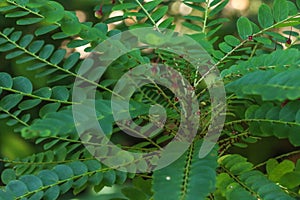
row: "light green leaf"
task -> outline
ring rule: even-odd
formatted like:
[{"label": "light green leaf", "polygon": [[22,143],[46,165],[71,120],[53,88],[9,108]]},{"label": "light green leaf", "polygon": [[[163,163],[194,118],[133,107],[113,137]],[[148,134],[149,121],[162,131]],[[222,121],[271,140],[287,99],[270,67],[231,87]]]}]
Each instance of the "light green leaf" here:
[{"label": "light green leaf", "polygon": [[285,174],[281,177],[279,181],[281,185],[288,188],[288,189],[292,189],[300,185],[300,172],[295,172],[296,171],[292,172],[289,172]]},{"label": "light green leaf", "polygon": [[77,17],[71,12],[65,12],[65,14],[62,20],[61,21],[61,28],[64,33],[68,35],[74,35],[79,33],[81,29],[81,25]]},{"label": "light green leaf", "polygon": [[280,163],[271,170],[269,174],[269,179],[275,182],[278,182],[283,175],[289,172],[292,172],[294,170],[295,166],[295,165],[292,161],[288,160],[284,160],[284,161]]},{"label": "light green leaf", "polygon": [[298,12],[298,10],[296,6],[293,2],[288,1],[289,13],[289,15],[296,15]]},{"label": "light green leaf", "polygon": [[233,47],[234,47],[240,44],[242,42],[240,40],[235,37],[231,35],[226,35],[224,38],[225,42],[232,46]]},{"label": "light green leaf", "polygon": [[224,42],[222,43],[220,43],[219,46],[220,50],[224,52],[225,53],[227,53],[231,51],[232,49],[233,48],[226,43]]},{"label": "light green leaf", "polygon": [[26,18],[22,19],[19,19],[17,22],[18,25],[30,25],[35,24],[43,20],[43,18]]},{"label": "light green leaf", "polygon": [[40,14],[44,16],[44,21],[49,22],[51,23],[56,22],[60,20],[64,17],[64,8],[60,3],[53,1],[48,1],[43,7],[39,8],[40,10]]},{"label": "light green leaf", "polygon": [[168,10],[168,6],[163,6],[159,8],[151,14],[151,16],[154,21],[158,21],[159,20],[165,15]]},{"label": "light green leaf", "polygon": [[225,0],[223,1],[214,8],[213,8],[209,14],[210,17],[213,17],[214,16],[223,10],[226,5],[228,4],[229,0]]},{"label": "light green leaf", "polygon": [[253,32],[252,26],[251,23],[248,18],[244,17],[240,17],[237,22],[237,25],[239,36],[244,40],[248,38],[248,36],[251,36]]},{"label": "light green leaf", "polygon": [[17,11],[15,12],[9,13],[4,16],[8,18],[22,17],[27,15],[30,13],[27,11]]},{"label": "light green leaf", "polygon": [[289,13],[289,9],[288,5],[287,0],[275,0],[273,6],[273,16],[276,22],[279,22],[287,18]]},{"label": "light green leaf", "polygon": [[273,20],[272,12],[269,6],[265,4],[262,4],[259,8],[258,15],[258,19],[259,23],[262,28],[267,28],[273,25],[274,21]]},{"label": "light green leaf", "polygon": [[148,11],[150,11],[157,7],[162,1],[163,0],[154,0],[156,1],[151,1],[144,4],[144,8]]}]

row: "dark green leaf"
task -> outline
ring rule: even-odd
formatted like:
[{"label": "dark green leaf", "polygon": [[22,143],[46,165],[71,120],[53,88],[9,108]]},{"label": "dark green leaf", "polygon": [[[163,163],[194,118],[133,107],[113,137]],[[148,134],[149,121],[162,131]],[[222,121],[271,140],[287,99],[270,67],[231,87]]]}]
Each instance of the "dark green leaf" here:
[{"label": "dark green leaf", "polygon": [[40,78],[46,76],[47,76],[59,70],[56,68],[53,69],[48,69],[35,75],[36,78]]},{"label": "dark green leaf", "polygon": [[41,180],[41,178],[40,180],[37,176],[31,175],[23,175],[25,176],[21,176],[19,180],[26,184],[27,187],[29,191],[33,191],[38,189],[43,186],[43,184]]},{"label": "dark green leaf", "polygon": [[14,200],[15,199],[13,194],[11,192],[7,191],[4,192],[1,188],[0,190],[0,199],[3,200]]},{"label": "dark green leaf", "polygon": [[60,100],[63,100],[64,101],[69,99],[69,92],[67,88],[63,86],[56,86],[52,88],[52,98]]},{"label": "dark green leaf", "polygon": [[0,87],[8,88],[12,88],[13,84],[13,80],[11,76],[7,73],[3,72],[0,72]]},{"label": "dark green leaf", "polygon": [[44,67],[48,65],[45,63],[37,63],[35,64],[34,64],[28,67],[27,68],[28,71],[36,70]]},{"label": "dark green leaf", "polygon": [[1,99],[0,103],[0,107],[1,107],[6,110],[10,110],[11,109],[19,103],[22,99],[22,95],[18,94],[9,94],[11,95],[7,95]]},{"label": "dark green leaf", "polygon": [[43,118],[44,117],[48,114],[52,112],[56,112],[59,108],[60,107],[60,103],[51,103],[49,104],[48,104],[42,107],[39,112],[39,116]]},{"label": "dark green leaf", "polygon": [[148,198],[142,191],[136,188],[130,187],[126,187],[122,189],[122,193],[128,198],[131,200],[147,200]]},{"label": "dark green leaf", "polygon": [[76,52],[74,53],[72,53],[65,61],[63,65],[63,68],[68,70],[72,68],[78,61],[80,57],[80,53]]},{"label": "dark green leaf", "polygon": [[16,28],[6,28],[3,30],[3,34],[7,36],[12,33],[15,29]]},{"label": "dark green leaf", "polygon": [[78,47],[83,46],[89,43],[89,41],[85,40],[73,40],[67,44],[67,47],[70,48],[74,48]]},{"label": "dark green leaf", "polygon": [[39,99],[29,99],[31,100],[26,100],[19,104],[18,107],[20,110],[27,110],[32,108],[38,105],[39,103],[40,105],[41,100]]},{"label": "dark green leaf", "polygon": [[64,49],[58,49],[60,50],[56,50],[52,56],[51,55],[50,62],[56,65],[57,64],[58,64],[63,60],[66,53],[66,50]]},{"label": "dark green leaf", "polygon": [[44,41],[42,40],[39,40],[32,42],[29,47],[28,50],[33,53],[37,53],[43,46],[44,45]]},{"label": "dark green leaf", "polygon": [[88,168],[87,167],[84,163],[77,161],[78,162],[73,162],[68,164],[68,165],[72,170],[75,176],[76,175],[80,175],[84,174],[88,172]]},{"label": "dark green leaf", "polygon": [[1,175],[1,179],[4,184],[7,184],[11,181],[16,180],[16,178],[15,171],[12,169],[5,169],[2,173]]},{"label": "dark green leaf", "polygon": [[116,179],[116,174],[114,170],[108,170],[110,171],[105,171],[103,174],[103,184],[105,184],[107,186],[111,186],[115,183]]},{"label": "dark green leaf", "polygon": [[51,55],[53,52],[55,48],[54,45],[47,44],[49,45],[45,45],[42,49],[39,54],[39,58],[40,57],[43,59],[48,59]]},{"label": "dark green leaf", "polygon": [[56,25],[49,25],[45,26],[42,26],[38,28],[35,32],[35,35],[38,36],[46,34],[58,28],[58,26]]},{"label": "dark green leaf", "polygon": [[1,45],[0,48],[0,52],[6,52],[14,49],[17,47],[15,45],[8,43],[7,44]]},{"label": "dark green leaf", "polygon": [[33,89],[32,83],[31,82],[28,78],[19,76],[20,77],[17,77],[13,78],[13,89],[20,91],[24,93],[31,94]]},{"label": "dark green leaf", "polygon": [[14,32],[10,35],[10,39],[15,42],[19,40],[21,38],[22,34],[22,32],[20,31],[16,31]]},{"label": "dark green leaf", "polygon": [[113,11],[118,10],[120,10],[133,9],[137,7],[137,4],[133,3],[120,3],[122,4],[115,5],[112,9]]},{"label": "dark green leaf", "polygon": [[18,50],[19,51],[15,51],[6,55],[5,58],[8,59],[13,59],[19,56],[24,54],[24,51]]},{"label": "dark green leaf", "polygon": [[28,35],[23,36],[20,41],[19,44],[20,46],[24,48],[28,46],[31,42],[33,40],[34,36],[30,34],[26,34]]},{"label": "dark green leaf", "polygon": [[59,180],[59,179],[56,173],[53,172],[49,170],[43,170],[39,172],[38,176],[42,181],[44,186],[45,186],[57,183]]},{"label": "dark green leaf", "polygon": [[52,92],[51,88],[47,87],[43,87],[45,88],[41,88],[33,92],[34,95],[46,98],[50,98],[52,94]]},{"label": "dark green leaf", "polygon": [[0,7],[0,12],[4,12],[12,10],[18,7],[16,6],[10,5],[8,6],[4,6]]},{"label": "dark green leaf", "polygon": [[72,169],[72,168],[66,165],[57,165],[53,170],[58,176],[60,180],[65,180],[71,178],[73,175],[74,177],[74,173]]},{"label": "dark green leaf", "polygon": [[57,186],[54,186],[47,190],[46,191],[44,194],[44,195],[43,199],[46,200],[54,200],[58,199],[58,198],[60,194],[60,187],[56,185]]},{"label": "dark green leaf", "polygon": [[7,186],[6,185],[6,190],[12,193],[16,196],[21,196],[28,192],[28,189],[26,185],[22,182],[18,180],[14,180],[10,182],[9,182]]},{"label": "dark green leaf", "polygon": [[63,32],[59,32],[54,34],[53,33],[52,38],[55,40],[67,38],[70,36]]}]

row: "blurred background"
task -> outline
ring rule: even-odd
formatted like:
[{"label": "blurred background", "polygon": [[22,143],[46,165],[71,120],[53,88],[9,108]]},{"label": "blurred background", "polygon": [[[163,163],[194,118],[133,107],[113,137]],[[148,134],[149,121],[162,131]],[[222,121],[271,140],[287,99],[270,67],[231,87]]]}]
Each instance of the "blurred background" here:
[{"label": "blurred background", "polygon": [[[89,21],[95,23],[103,22],[109,17],[121,16],[123,13],[120,11],[111,12],[111,0],[77,0],[69,1],[57,0],[68,10],[76,11],[76,14],[81,22]],[[0,113],[0,158],[7,158],[10,160],[25,157],[41,150],[40,146],[34,144],[33,141],[26,141],[20,137],[18,133],[14,133],[13,128],[6,125],[7,120],[1,120],[1,111]],[[246,16],[256,23],[258,7],[263,3],[269,4],[274,1],[268,0],[231,0],[225,8],[220,14],[220,17],[224,17],[229,18],[229,22],[225,22],[218,40],[222,40],[223,36],[228,34],[232,34],[236,35],[236,22],[239,16]],[[272,157],[288,152],[294,148],[286,141],[272,138],[268,138],[253,145],[250,145],[247,149],[233,148],[227,150],[233,153],[238,152],[246,156],[253,164],[262,162]],[[171,16],[176,18],[176,31],[183,33],[193,33],[189,30],[180,24],[185,20],[181,16],[191,15],[203,15],[199,11],[195,11],[188,7],[179,0],[169,1],[165,0],[164,4],[169,6],[168,16],[164,16],[166,18]],[[1,61],[0,66],[0,71],[9,73],[15,76],[21,75],[27,77],[33,81],[34,87],[39,88],[46,85],[46,78],[34,78],[34,74],[30,71],[26,71],[26,66],[17,64],[11,60],[9,61],[5,60],[5,53],[1,53],[0,56]],[[91,195],[92,190],[88,191],[77,198],[78,199],[108,199],[120,197],[119,188],[105,188],[101,193],[101,198],[98,196],[95,198],[95,194]],[[109,30],[117,28],[123,30],[135,22],[130,19],[129,19],[108,24]],[[14,27],[17,29],[21,29],[20,27],[16,26],[14,20],[9,20],[4,18],[3,14],[0,14],[0,29],[2,30],[6,27]],[[46,40],[46,43],[51,43],[58,47],[66,48],[67,41],[63,40],[54,40],[50,37],[44,36],[40,38]],[[68,49],[68,51],[80,51],[82,59],[88,55],[84,50],[84,47],[73,49]],[[100,8],[100,5],[103,5],[103,16],[95,16],[95,12]],[[72,199],[72,195],[68,194],[62,199]],[[3,170],[3,162],[0,162],[0,170]],[[32,33],[30,29],[25,30],[22,28],[25,32]],[[281,32],[287,29],[277,30]],[[151,0],[143,0],[147,2]]]}]

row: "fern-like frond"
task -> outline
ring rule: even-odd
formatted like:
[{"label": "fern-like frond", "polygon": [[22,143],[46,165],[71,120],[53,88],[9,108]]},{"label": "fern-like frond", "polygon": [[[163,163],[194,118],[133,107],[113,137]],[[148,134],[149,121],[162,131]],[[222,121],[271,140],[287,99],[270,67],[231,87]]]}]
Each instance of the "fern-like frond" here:
[{"label": "fern-like frond", "polygon": [[217,180],[217,188],[216,195],[219,195],[226,199],[246,199],[253,200],[257,199],[276,200],[283,199],[287,200],[291,200],[295,199],[288,194],[278,185],[270,180],[261,172],[256,170],[252,170],[253,164],[246,161],[247,159],[239,155],[227,155],[220,158],[219,162],[221,169],[223,172],[218,175]]},{"label": "fern-like frond", "polygon": [[[299,81],[300,77],[300,69],[286,69],[285,71],[273,69],[272,70],[262,71],[256,71],[248,74],[239,79],[228,84],[226,88],[227,88],[228,92],[234,93],[240,98],[244,98],[248,95],[258,95],[265,101],[280,101],[282,102],[287,99],[291,100],[295,100],[300,98],[300,85]],[[275,63],[281,66],[283,66],[279,63]],[[299,59],[294,61],[299,62]],[[295,58],[298,56],[294,54]],[[297,55],[300,57],[300,54]]]},{"label": "fern-like frond", "polygon": [[180,158],[173,163],[166,167],[158,170],[154,172],[153,177],[153,183],[154,199],[160,200],[161,199],[192,199],[196,198],[204,199],[208,194],[214,190],[215,184],[217,161],[216,163],[217,155],[216,148],[211,152],[205,158],[199,159],[199,152],[202,142],[196,141]]},{"label": "fern-like frond", "polygon": [[296,68],[299,66],[300,54],[299,50],[291,48],[292,49],[283,50],[279,50],[275,51],[270,54],[265,54],[255,57],[243,62],[241,62],[226,69],[221,72],[222,77],[227,78],[237,78],[258,70],[265,70],[274,69],[277,71],[282,71],[287,69],[288,68]]},{"label": "fern-like frond", "polygon": [[55,200],[61,195],[73,188],[73,193],[78,194],[89,185],[97,186],[101,188],[104,186],[110,186],[116,183],[120,184],[124,183],[127,178],[127,173],[113,170],[101,165],[97,160],[88,160],[83,162],[79,161],[57,165],[50,170],[43,170],[35,175],[24,175],[16,180],[12,170],[6,172],[2,179],[8,183],[4,189],[0,191],[0,198],[9,200],[10,199],[22,199],[27,198],[42,199],[50,199]]}]

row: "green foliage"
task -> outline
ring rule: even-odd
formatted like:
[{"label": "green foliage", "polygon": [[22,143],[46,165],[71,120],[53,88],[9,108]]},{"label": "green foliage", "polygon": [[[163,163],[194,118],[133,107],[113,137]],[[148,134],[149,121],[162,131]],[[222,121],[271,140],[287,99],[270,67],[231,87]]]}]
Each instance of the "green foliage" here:
[{"label": "green foliage", "polygon": [[[300,198],[300,153],[297,149],[300,145],[300,92],[299,49],[300,1],[275,0],[270,4],[261,4],[257,11],[257,18],[244,15],[235,20],[226,16],[229,0],[192,0],[179,2],[158,0],[146,2],[139,0],[114,1],[84,2],[90,7],[82,8],[78,4],[70,5],[56,1],[18,0],[0,0],[1,19],[5,20],[0,31],[1,70],[0,75],[0,117],[4,132],[10,126],[22,139],[37,146],[35,152],[25,157],[11,157],[0,148],[0,166],[1,172],[0,199],[61,199],[77,196],[91,188],[100,195],[104,187],[120,186],[120,195],[114,199],[144,200],[149,199],[197,199],[236,200],[243,199],[284,200]],[[115,122],[111,100],[115,85],[125,73],[130,73],[140,65],[147,65],[163,63],[180,72],[191,85],[199,102],[201,112],[191,113],[200,116],[198,133],[189,147],[178,159],[166,167],[149,172],[138,171],[152,164],[141,157],[121,152],[119,156],[111,157],[111,146],[95,143],[99,138],[93,129],[78,134],[77,130],[86,125],[74,122],[74,105],[86,106],[79,114],[89,124],[89,114],[95,111],[97,120],[105,136],[121,149],[136,153],[150,153],[160,150],[175,138],[181,124],[180,101],[170,90],[176,88],[176,82],[169,88],[150,82],[134,92],[129,103],[129,111],[133,122],[127,128],[132,132],[150,136],[146,138],[126,137],[121,125]],[[95,65],[105,65],[110,55],[92,53],[99,58],[99,64],[90,58],[85,58],[85,53],[89,53],[100,43],[113,35],[118,42],[118,32],[151,26],[160,34],[167,33],[164,29],[179,30],[202,46],[211,59],[184,48],[185,55],[178,55],[165,49],[154,48],[149,51],[136,49],[114,60],[106,71],[94,70]],[[199,158],[199,152],[210,126],[212,105],[210,95],[207,74],[199,74],[193,65],[186,58],[189,54],[197,56],[209,71],[219,70],[225,85],[227,102],[226,120],[219,140],[211,152],[203,158]],[[267,138],[284,139],[293,149],[276,157],[267,158],[255,166],[256,162],[240,155],[242,149],[254,144],[259,146]],[[156,115],[147,115],[156,103],[165,108],[167,118],[162,129],[154,129],[149,123]],[[193,10],[188,14],[175,13],[172,9],[177,3],[183,4]],[[80,85],[89,85],[77,96],[73,95],[73,84],[76,79]],[[156,35],[144,38],[156,47],[164,42]],[[99,162],[100,157],[123,165],[119,167],[111,167]],[[83,9],[89,21],[83,22],[74,11]],[[95,92],[95,110],[87,106],[93,96]],[[168,74],[154,67],[152,73],[158,75]],[[227,35],[223,35],[227,26],[236,28]],[[112,11],[122,11],[124,15],[111,17]],[[99,146],[92,154],[86,145]],[[178,150],[175,142],[170,153],[169,158]],[[84,62],[85,68],[78,74],[79,68]],[[128,44],[141,42],[130,40]],[[156,120],[159,127],[162,120]],[[159,158],[153,153],[153,160]],[[144,72],[138,72],[141,77]],[[125,172],[130,166],[130,172]]]},{"label": "green foliage", "polygon": [[[216,175],[217,162],[217,154],[216,149],[207,156],[199,160],[198,154],[202,142],[196,141],[195,144],[191,145],[190,149],[177,160],[170,165],[160,170],[154,172],[153,177],[153,183],[154,199],[192,199],[196,197],[203,199],[210,193],[214,191]],[[166,193],[170,195],[165,196]]]}]

